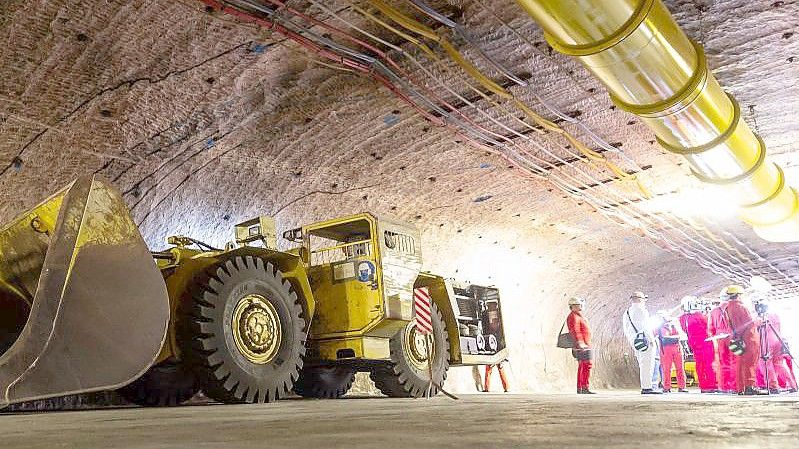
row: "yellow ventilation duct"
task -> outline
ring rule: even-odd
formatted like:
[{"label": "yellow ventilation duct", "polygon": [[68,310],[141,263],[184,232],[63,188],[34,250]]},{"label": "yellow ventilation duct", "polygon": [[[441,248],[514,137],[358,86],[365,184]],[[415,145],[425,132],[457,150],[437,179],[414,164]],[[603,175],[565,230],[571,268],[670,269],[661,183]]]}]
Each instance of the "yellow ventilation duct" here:
[{"label": "yellow ventilation duct", "polygon": [[702,47],[688,38],[660,0],[516,0],[540,24],[550,45],[559,52],[575,57],[606,85],[614,103],[620,108],[636,115],[653,130],[660,144],[667,150],[685,156],[694,175],[704,182],[725,186],[740,202],[742,219],[751,224],[758,235],[767,240],[779,242],[799,241],[799,195],[787,185],[781,168],[768,160],[764,143],[741,118],[740,109],[735,99],[724,91],[708,68]]}]

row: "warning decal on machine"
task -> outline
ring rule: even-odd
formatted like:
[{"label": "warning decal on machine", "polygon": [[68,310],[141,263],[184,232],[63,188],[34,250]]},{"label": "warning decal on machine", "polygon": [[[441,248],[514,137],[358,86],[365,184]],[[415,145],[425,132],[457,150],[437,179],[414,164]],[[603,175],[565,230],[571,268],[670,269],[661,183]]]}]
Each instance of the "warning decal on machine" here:
[{"label": "warning decal on machine", "polygon": [[344,262],[332,266],[333,276],[334,281],[341,281],[349,279],[354,279],[356,276],[355,264],[352,262]]},{"label": "warning decal on machine", "polygon": [[428,334],[432,333],[431,304],[431,298],[427,287],[422,287],[414,289],[414,315],[417,331],[423,334]]}]

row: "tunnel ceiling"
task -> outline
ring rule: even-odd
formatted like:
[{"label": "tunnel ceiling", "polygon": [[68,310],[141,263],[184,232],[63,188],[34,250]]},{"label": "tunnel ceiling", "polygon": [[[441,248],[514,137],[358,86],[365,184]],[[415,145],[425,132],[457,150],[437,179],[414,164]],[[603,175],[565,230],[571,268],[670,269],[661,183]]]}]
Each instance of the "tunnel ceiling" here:
[{"label": "tunnel ceiling", "polygon": [[[560,125],[601,157],[587,157],[562,136],[541,130],[515,103],[486,92],[428,38],[429,54],[364,16],[349,0],[324,1],[330,12],[302,0],[287,3],[295,10],[354,35],[388,54],[398,91],[420,104],[415,109],[374,78],[375,65],[365,74],[337,63],[281,35],[207,9],[198,0],[6,1],[0,5],[0,215],[6,221],[79,175],[99,174],[119,186],[150,244],[158,247],[170,233],[185,233],[219,244],[229,239],[232,224],[260,213],[276,216],[280,230],[339,214],[371,209],[416,223],[423,232],[426,267],[466,280],[512,284],[544,295],[565,296],[564,283],[587,290],[625,288],[652,282],[671,283],[685,293],[715,287],[723,277],[739,280],[758,273],[781,285],[780,295],[790,295],[799,271],[794,245],[765,243],[738,221],[724,202],[694,200],[697,185],[682,160],[659,149],[650,130],[633,117],[614,109],[603,88],[573,61],[551,51],[539,30],[513,1],[481,2],[429,2],[435,9],[465,27],[471,44],[403,1],[393,2],[400,10],[449,37],[465,57],[534,112]],[[789,179],[799,179],[797,108],[799,101],[799,2],[666,1],[686,32],[705,46],[711,67],[721,82],[741,102],[744,118],[762,135],[773,158],[784,167]],[[281,8],[275,20],[362,51],[358,46]],[[478,54],[476,46],[530,85],[517,86]],[[459,123],[443,126],[442,115],[412,92],[434,99]],[[498,143],[476,143],[475,128],[491,131]],[[383,21],[392,22],[365,2],[355,4]],[[387,42],[383,44],[351,27],[356,26]]]}]

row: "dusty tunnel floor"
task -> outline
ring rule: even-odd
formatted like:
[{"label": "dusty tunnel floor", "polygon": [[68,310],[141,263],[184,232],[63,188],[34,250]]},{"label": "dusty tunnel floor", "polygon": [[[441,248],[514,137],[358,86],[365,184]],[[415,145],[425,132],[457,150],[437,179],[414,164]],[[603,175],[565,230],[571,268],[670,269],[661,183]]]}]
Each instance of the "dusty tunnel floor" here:
[{"label": "dusty tunnel floor", "polygon": [[377,398],[333,400],[289,400],[267,405],[201,405],[159,409],[130,408],[64,412],[0,414],[0,433],[4,448],[223,448],[230,449],[262,447],[289,448],[346,448],[377,447],[382,449],[419,447],[488,448],[540,447],[547,448],[605,447],[624,448],[696,447],[723,448],[733,447],[799,448],[799,397],[738,398],[692,394],[646,397],[631,393],[608,393],[590,397],[571,395],[468,395],[456,402],[440,396],[431,400],[404,400]]}]

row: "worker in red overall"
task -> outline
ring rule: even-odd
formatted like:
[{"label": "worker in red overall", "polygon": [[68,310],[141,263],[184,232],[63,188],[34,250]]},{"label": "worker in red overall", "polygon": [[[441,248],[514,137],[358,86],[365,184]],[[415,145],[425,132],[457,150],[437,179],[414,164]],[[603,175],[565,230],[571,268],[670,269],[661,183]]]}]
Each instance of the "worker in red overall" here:
[{"label": "worker in red overall", "polygon": [[717,373],[714,368],[715,350],[713,343],[707,340],[708,336],[708,319],[702,311],[700,302],[694,297],[686,296],[682,301],[683,313],[678,320],[687,337],[688,345],[694,356],[698,383],[701,393],[715,393],[718,389]]},{"label": "worker in red overall", "polygon": [[567,327],[575,343],[572,352],[574,357],[578,360],[577,383],[577,394],[595,394],[589,390],[590,373],[592,368],[591,355],[591,332],[587,322],[582,315],[582,310],[585,303],[583,299],[574,297],[569,300],[569,305],[571,312],[567,318]]},{"label": "worker in red overall", "polygon": [[483,392],[490,392],[491,377],[494,366],[498,368],[499,375],[503,390],[506,394],[509,390],[509,384],[506,375],[505,368],[505,364],[509,361],[506,359],[495,365],[486,365],[485,368],[484,385]]},{"label": "worker in red overall", "polygon": [[657,332],[657,336],[660,342],[661,366],[663,389],[664,394],[671,392],[671,371],[673,365],[676,372],[678,387],[678,391],[687,393],[686,386],[686,378],[684,368],[684,361],[680,344],[680,339],[681,335],[677,325],[667,317],[663,316],[664,322]]},{"label": "worker in red overall", "polygon": [[756,395],[766,393],[756,388],[756,369],[760,354],[760,344],[757,324],[753,318],[751,313],[742,302],[743,288],[737,285],[732,285],[726,288],[726,294],[728,301],[726,309],[726,314],[732,330],[732,338],[743,342],[744,350],[742,354],[737,356],[736,379],[737,390],[739,395]]},{"label": "worker in red overall", "polygon": [[[722,392],[730,394],[737,392],[736,377],[736,362],[735,357],[729,349],[729,345],[731,330],[725,314],[728,302],[720,300],[718,304],[711,310],[708,325],[708,332],[711,337],[726,335],[724,338],[719,338],[715,340],[718,366],[718,387]],[[722,292],[723,295],[726,299],[726,293]]]},{"label": "worker in red overall", "polygon": [[786,370],[778,376],[778,380],[780,387],[784,389],[790,393],[795,393],[798,391],[797,382],[793,369],[793,359],[790,353],[784,353],[781,357],[783,358],[783,362],[786,366]]},{"label": "worker in red overall", "polygon": [[[759,388],[767,388],[771,394],[776,394],[780,392],[780,387],[790,391],[796,389],[796,383],[788,369],[786,348],[781,339],[781,325],[779,317],[774,313],[767,313],[768,322],[763,328],[764,336],[767,347],[765,353],[769,359],[765,361],[761,359],[758,364],[757,373],[757,384]],[[768,384],[766,381],[766,373],[768,373]]]}]

